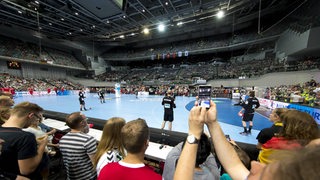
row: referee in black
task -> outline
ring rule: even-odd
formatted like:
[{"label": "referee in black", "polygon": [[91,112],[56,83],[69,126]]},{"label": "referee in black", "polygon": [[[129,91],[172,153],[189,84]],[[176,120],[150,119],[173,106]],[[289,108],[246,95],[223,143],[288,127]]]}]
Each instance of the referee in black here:
[{"label": "referee in black", "polygon": [[168,90],[165,97],[164,97],[162,101],[162,105],[164,106],[164,119],[161,126],[161,129],[164,129],[165,126],[167,121],[168,121],[168,130],[172,131],[172,123],[174,119],[174,115],[173,108],[176,108],[175,101],[174,103],[175,99],[176,98],[172,97],[172,92],[169,90]]},{"label": "referee in black", "polygon": [[[244,130],[244,131],[239,133],[242,135],[246,135],[251,134],[251,130],[253,126],[253,120],[255,109],[259,108],[260,104],[258,99],[255,96],[255,91],[249,91],[249,98],[245,100],[245,101],[241,106],[243,107],[240,111],[239,113],[242,113],[243,109],[244,111],[242,119],[242,123]],[[247,122],[249,122],[249,128],[247,131]]]}]

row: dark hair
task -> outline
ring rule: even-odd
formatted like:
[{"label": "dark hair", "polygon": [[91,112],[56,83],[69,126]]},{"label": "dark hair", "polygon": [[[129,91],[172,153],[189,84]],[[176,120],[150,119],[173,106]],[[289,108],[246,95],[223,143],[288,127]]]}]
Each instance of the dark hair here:
[{"label": "dark hair", "polygon": [[197,167],[206,161],[207,157],[210,155],[211,151],[211,145],[209,139],[207,135],[203,133],[200,138],[199,144],[198,146],[196,162],[195,166]]},{"label": "dark hair", "polygon": [[[207,135],[203,133],[200,138],[198,146],[196,160],[195,167],[199,167],[199,165],[203,164],[206,160],[209,155],[210,155],[212,148],[211,144]],[[183,147],[185,143],[185,141],[184,140]]]},{"label": "dark hair", "polygon": [[250,91],[249,94],[250,97],[255,97],[255,91]]}]

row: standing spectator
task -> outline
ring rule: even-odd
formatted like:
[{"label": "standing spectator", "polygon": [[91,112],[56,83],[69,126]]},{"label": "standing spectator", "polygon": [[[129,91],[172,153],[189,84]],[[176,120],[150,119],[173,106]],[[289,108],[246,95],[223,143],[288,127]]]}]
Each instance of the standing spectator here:
[{"label": "standing spectator", "polygon": [[139,180],[143,179],[162,180],[161,175],[153,171],[153,169],[145,165],[144,162],[145,151],[146,151],[148,147],[150,134],[148,125],[145,120],[141,119],[137,119],[127,123],[127,124],[122,127],[121,134],[122,142],[127,152],[127,156],[122,160],[118,162],[109,163],[101,170],[97,180],[112,179],[122,179]]},{"label": "standing spectator", "polygon": [[281,115],[282,115],[289,110],[285,108],[275,108],[271,113],[268,119],[274,123],[270,128],[265,128],[260,131],[256,138],[258,141],[257,148],[260,149],[261,149],[262,144],[266,143],[266,142],[279,133],[283,126],[282,120],[281,119]]},{"label": "standing spectator", "polygon": [[12,108],[6,107],[0,107],[0,125],[4,124],[9,118],[10,116],[10,109]]},{"label": "standing spectator", "polygon": [[[195,170],[193,177],[193,179],[200,180],[219,180],[220,176],[220,172],[216,162],[215,158],[211,152],[211,144],[209,140],[207,135],[203,133],[200,137],[198,144],[199,144],[198,147],[196,159]],[[174,175],[175,169],[179,159],[182,150],[185,143],[181,142],[172,149],[167,156],[165,163],[163,174],[163,176],[164,180],[172,180]]]},{"label": "standing spectator", "polygon": [[81,111],[84,109],[86,112],[87,110],[85,106],[85,102],[84,99],[86,98],[85,95],[85,91],[84,93],[83,89],[80,89],[78,96],[79,95],[80,110]]},{"label": "standing spectator", "polygon": [[299,149],[306,145],[311,141],[315,139],[319,138],[319,131],[318,126],[316,122],[310,114],[296,110],[289,110],[281,116],[283,123],[283,128],[277,136],[273,137],[263,145],[258,157],[260,162],[266,164],[270,163],[275,160],[273,156],[276,152],[282,152],[285,150],[292,150]]},{"label": "standing spectator", "polygon": [[[240,111],[239,114],[241,114],[244,109],[244,111],[242,119],[242,123],[244,130],[244,131],[239,134],[245,135],[250,134],[251,134],[251,130],[253,126],[253,120],[255,109],[259,108],[260,104],[258,99],[255,96],[255,91],[250,91],[249,94],[249,98],[247,98],[242,106],[243,107]],[[249,122],[249,128],[247,131],[247,122]]]},{"label": "standing spectator", "polygon": [[164,97],[162,101],[162,105],[164,106],[164,119],[161,126],[161,129],[164,129],[167,121],[168,123],[168,128],[171,132],[172,128],[172,123],[174,119],[174,115],[173,108],[177,108],[176,107],[174,100],[175,101],[174,97],[170,96],[172,95],[172,92],[169,90],[168,90],[165,97]]},{"label": "standing spectator", "polygon": [[[210,133],[215,149],[215,151],[222,165],[233,180],[241,180],[245,179],[249,180],[260,179],[268,179],[279,180],[288,179],[292,180],[311,179],[319,179],[320,173],[319,158],[320,160],[320,146],[315,145],[296,152],[290,151],[280,155],[278,161],[267,165],[264,165],[255,161],[251,161],[251,169],[249,170],[243,165],[234,149],[226,139],[217,119],[217,114],[216,105],[212,100],[210,110],[198,107],[193,107],[190,112],[189,119],[189,129],[188,133],[191,138],[189,139],[195,139],[199,138],[203,130],[203,125],[205,123]],[[190,143],[187,141],[180,156],[174,177],[175,180],[193,180],[194,165],[196,158],[197,143]]]},{"label": "standing spectator", "polygon": [[99,175],[101,169],[107,164],[111,162],[117,162],[121,160],[125,157],[125,150],[123,145],[121,141],[121,128],[125,125],[125,121],[123,118],[115,117],[114,117],[107,120],[104,126],[102,135],[98,145],[97,152],[95,156],[94,162],[95,168],[96,166],[97,175]]},{"label": "standing spectator", "polygon": [[93,162],[96,151],[96,140],[91,136],[85,133],[83,133],[83,129],[87,127],[86,119],[85,115],[84,115],[79,112],[74,112],[67,116],[66,121],[66,125],[70,127],[71,131],[62,137],[59,143],[59,147],[62,155],[64,164],[66,168],[67,177],[71,180],[75,179],[80,180],[92,180],[96,178],[96,173],[93,166]]},{"label": "standing spectator", "polygon": [[0,125],[1,125],[9,119],[10,115],[10,111],[11,107],[15,104],[14,103],[13,99],[9,96],[5,95],[1,95],[0,98]]},{"label": "standing spectator", "polygon": [[0,107],[12,107],[14,104],[14,100],[11,98],[9,97],[11,96],[1,95],[0,98]]},{"label": "standing spectator", "polygon": [[43,110],[39,105],[28,102],[22,102],[13,107],[10,118],[0,127],[0,138],[5,141],[0,159],[0,169],[6,172],[19,175],[28,177],[31,179],[42,179],[39,169],[41,169],[39,165],[42,159],[44,151],[48,141],[47,139],[47,135],[44,135],[42,139],[36,139],[32,133],[23,131],[22,128],[28,127],[34,121],[38,121],[42,116],[42,112]]},{"label": "standing spectator", "polygon": [[[1,169],[0,170],[0,177],[4,180],[8,180],[12,179],[19,180],[30,180],[30,179],[19,175],[5,172]],[[2,147],[5,142],[4,140],[0,139],[0,157],[1,155]]]}]

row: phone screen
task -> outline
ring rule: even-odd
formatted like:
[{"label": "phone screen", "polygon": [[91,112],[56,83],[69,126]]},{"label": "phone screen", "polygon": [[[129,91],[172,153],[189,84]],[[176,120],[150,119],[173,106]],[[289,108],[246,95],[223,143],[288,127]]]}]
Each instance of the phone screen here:
[{"label": "phone screen", "polygon": [[202,107],[210,108],[211,92],[211,86],[199,86],[199,90],[198,94],[199,100],[199,105]]}]

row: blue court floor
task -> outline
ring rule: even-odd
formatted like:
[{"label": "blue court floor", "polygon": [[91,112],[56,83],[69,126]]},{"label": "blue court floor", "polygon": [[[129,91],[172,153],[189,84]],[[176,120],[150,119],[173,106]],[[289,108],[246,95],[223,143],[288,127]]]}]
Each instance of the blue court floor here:
[{"label": "blue court floor", "polygon": [[[87,98],[85,99],[86,107],[92,110],[84,111],[83,112],[88,118],[92,117],[106,120],[112,117],[121,117],[129,121],[139,118],[145,119],[150,127],[160,128],[163,118],[163,107],[161,103],[163,96],[156,96],[152,95],[144,98],[138,98],[134,95],[123,95],[119,98],[115,98],[114,94],[106,94],[106,99],[105,103],[101,104],[98,98],[97,94],[87,94]],[[239,106],[233,106],[236,102],[229,99],[218,98],[213,99],[217,105],[218,115],[218,119],[225,134],[229,134],[231,138],[236,141],[252,144],[256,144],[257,142],[256,137],[259,131],[264,128],[273,125],[268,120],[268,118],[257,112],[254,117],[254,127],[251,135],[245,136],[239,134],[243,129],[241,123],[241,118],[237,115],[241,107]],[[79,111],[79,106],[78,95],[58,96],[53,95],[49,96],[45,95],[43,96],[33,96],[19,97],[15,98],[15,103],[26,101],[36,103],[46,110],[68,113]],[[177,96],[175,102],[177,107],[174,111],[173,131],[186,132],[188,131],[188,119],[189,111],[192,107],[194,103],[194,97],[185,97]]]}]

